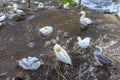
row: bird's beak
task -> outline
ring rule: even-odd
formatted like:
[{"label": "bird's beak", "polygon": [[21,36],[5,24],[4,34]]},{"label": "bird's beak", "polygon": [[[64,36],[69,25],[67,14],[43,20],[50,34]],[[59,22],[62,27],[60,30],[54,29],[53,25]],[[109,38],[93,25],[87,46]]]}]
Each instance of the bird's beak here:
[{"label": "bird's beak", "polygon": [[94,49],[96,49],[96,46],[93,46]]},{"label": "bird's beak", "polygon": [[36,60],[33,62],[37,62],[41,60]]}]

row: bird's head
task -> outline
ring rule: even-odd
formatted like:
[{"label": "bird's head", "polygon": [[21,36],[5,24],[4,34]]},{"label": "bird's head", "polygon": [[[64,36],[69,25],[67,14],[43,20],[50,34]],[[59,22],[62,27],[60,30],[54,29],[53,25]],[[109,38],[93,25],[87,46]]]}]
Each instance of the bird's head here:
[{"label": "bird's head", "polygon": [[45,26],[44,29],[47,30],[48,30],[48,26]]},{"label": "bird's head", "polygon": [[99,46],[95,46],[95,48],[97,51],[102,52],[102,48]]},{"label": "bird's head", "polygon": [[86,12],[82,11],[79,13],[83,15],[81,16],[86,16]]},{"label": "bird's head", "polygon": [[81,37],[79,35],[77,38],[78,41],[81,41]]},{"label": "bird's head", "polygon": [[55,45],[55,49],[58,53],[61,49],[61,46],[58,44]]},{"label": "bird's head", "polygon": [[71,3],[66,3],[67,6],[71,5],[69,4]]},{"label": "bird's head", "polygon": [[18,8],[14,7],[13,10],[16,11],[17,9]]},{"label": "bird's head", "polygon": [[17,4],[13,4],[13,8],[16,9],[18,8],[18,5]]}]

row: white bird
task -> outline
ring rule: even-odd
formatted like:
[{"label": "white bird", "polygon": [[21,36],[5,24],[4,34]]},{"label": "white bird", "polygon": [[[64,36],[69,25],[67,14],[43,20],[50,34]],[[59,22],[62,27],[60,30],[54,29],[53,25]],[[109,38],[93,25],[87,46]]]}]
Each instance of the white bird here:
[{"label": "white bird", "polygon": [[13,9],[15,12],[16,13],[19,15],[25,15],[25,12],[22,10],[18,9],[18,5],[17,4],[13,4]]},{"label": "white bird", "polygon": [[67,52],[58,44],[57,43],[54,47],[54,51],[57,58],[57,60],[61,61],[62,62],[67,64],[72,65],[71,59]]},{"label": "white bird", "polygon": [[14,11],[19,15],[24,15],[25,13],[25,12],[19,9],[15,8],[14,7]]},{"label": "white bird", "polygon": [[4,21],[6,19],[6,15],[4,13],[0,13],[0,22]]},{"label": "white bird", "polygon": [[17,4],[13,4],[13,8],[18,8],[18,5]]},{"label": "white bird", "polygon": [[39,2],[38,7],[39,9],[43,9],[44,8],[44,4],[41,2]]},{"label": "white bird", "polygon": [[84,11],[80,11],[82,12],[78,13],[83,15],[80,17],[80,23],[85,27],[80,27],[83,29],[84,29],[89,25],[93,23],[92,20],[86,17],[85,18],[86,14]]},{"label": "white bird", "polygon": [[111,60],[110,60],[102,54],[103,50],[102,49],[100,46],[95,46],[95,50],[96,49],[94,53],[94,56],[96,60],[95,64],[98,65],[107,66],[111,66],[112,68],[112,64]]},{"label": "white bird", "polygon": [[4,24],[0,22],[0,26],[2,26]]},{"label": "white bird", "polygon": [[24,68],[22,69],[30,70],[34,70],[39,68],[42,64],[38,58],[34,57],[26,57],[28,58],[24,58],[18,61],[20,67]]},{"label": "white bird", "polygon": [[18,8],[15,12],[20,15],[24,15],[25,14],[24,11],[23,11],[19,9]]},{"label": "white bird", "polygon": [[40,32],[44,35],[46,36],[52,33],[53,32],[53,28],[50,26],[46,26],[44,27],[39,29],[39,33]]},{"label": "white bird", "polygon": [[39,2],[38,1],[34,1],[34,4],[39,4]]},{"label": "white bird", "polygon": [[81,37],[77,37],[78,43],[78,45],[82,48],[88,48],[90,43],[91,39],[90,37],[87,37],[82,40]]},{"label": "white bird", "polygon": [[63,8],[66,9],[70,9],[69,5],[71,4],[67,3],[63,5]]},{"label": "white bird", "polygon": [[24,0],[22,0],[21,3],[23,3],[23,4],[27,2]]}]

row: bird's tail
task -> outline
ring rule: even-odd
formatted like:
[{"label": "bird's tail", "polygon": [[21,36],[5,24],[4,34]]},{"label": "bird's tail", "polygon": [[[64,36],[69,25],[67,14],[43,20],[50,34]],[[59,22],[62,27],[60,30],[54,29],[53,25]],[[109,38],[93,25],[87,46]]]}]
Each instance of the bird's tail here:
[{"label": "bird's tail", "polygon": [[117,70],[117,67],[113,66],[115,65],[110,65],[111,68],[115,70]]}]

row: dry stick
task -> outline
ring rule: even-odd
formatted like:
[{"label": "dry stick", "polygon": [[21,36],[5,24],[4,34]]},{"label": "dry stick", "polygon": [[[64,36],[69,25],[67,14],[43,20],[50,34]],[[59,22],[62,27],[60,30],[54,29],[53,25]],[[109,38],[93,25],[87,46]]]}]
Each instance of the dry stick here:
[{"label": "dry stick", "polygon": [[61,73],[60,69],[57,69],[55,66],[55,69],[58,74],[58,80],[59,80],[59,75],[64,79],[62,80],[67,80],[67,78],[63,75]]},{"label": "dry stick", "polygon": [[81,4],[82,0],[79,0],[79,3],[80,10],[81,12],[82,8]]},{"label": "dry stick", "polygon": [[31,0],[28,0],[28,6],[30,9],[31,5]]},{"label": "dry stick", "polygon": [[3,6],[3,8],[6,14],[7,10],[8,12],[7,8],[7,4],[8,5],[6,0],[2,0]]},{"label": "dry stick", "polygon": [[8,11],[6,6],[4,6],[4,9],[5,13]]},{"label": "dry stick", "polygon": [[78,50],[80,48],[78,47],[76,48],[71,52],[74,52]]}]

